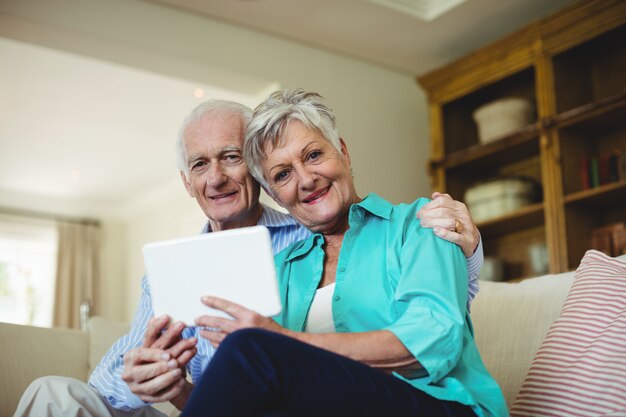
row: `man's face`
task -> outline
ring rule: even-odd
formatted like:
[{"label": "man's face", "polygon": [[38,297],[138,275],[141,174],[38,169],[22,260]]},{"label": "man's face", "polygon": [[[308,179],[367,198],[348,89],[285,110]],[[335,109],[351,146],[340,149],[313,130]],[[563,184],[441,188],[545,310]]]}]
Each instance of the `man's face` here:
[{"label": "man's face", "polygon": [[215,231],[255,225],[261,214],[259,199],[260,186],[249,173],[242,155],[242,137],[245,129],[244,122],[238,114],[222,112],[204,114],[201,119],[188,127],[184,132],[185,154],[187,173],[181,172],[183,182],[190,196],[195,198],[209,220],[212,230]]}]

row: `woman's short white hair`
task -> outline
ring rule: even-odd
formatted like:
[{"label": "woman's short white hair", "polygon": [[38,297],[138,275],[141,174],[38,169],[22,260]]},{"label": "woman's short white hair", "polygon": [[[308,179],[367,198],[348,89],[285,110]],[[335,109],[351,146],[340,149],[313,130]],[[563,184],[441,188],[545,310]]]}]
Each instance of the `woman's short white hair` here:
[{"label": "woman's short white hair", "polygon": [[341,146],[340,137],[337,129],[333,112],[322,96],[314,92],[308,92],[301,89],[293,90],[280,90],[275,92],[255,109],[246,131],[244,143],[244,156],[250,173],[263,187],[268,193],[272,194],[268,184],[262,173],[262,163],[266,156],[266,148],[268,144],[274,148],[282,146],[286,139],[281,134],[290,121],[297,120],[308,128],[319,131],[325,139],[341,153]]},{"label": "woman's short white hair", "polygon": [[211,114],[235,114],[240,115],[245,127],[249,122],[252,116],[252,109],[242,104],[225,100],[212,99],[202,103],[195,107],[185,119],[179,131],[176,144],[177,163],[179,170],[186,173],[188,172],[184,135],[186,130],[193,124],[199,121],[204,115]]}]

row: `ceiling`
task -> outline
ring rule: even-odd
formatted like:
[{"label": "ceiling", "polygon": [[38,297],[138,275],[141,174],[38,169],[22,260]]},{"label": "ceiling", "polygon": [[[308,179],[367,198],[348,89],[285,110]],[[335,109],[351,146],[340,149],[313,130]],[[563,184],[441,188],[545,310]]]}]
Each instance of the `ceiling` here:
[{"label": "ceiling", "polygon": [[[98,215],[127,203],[129,199],[156,187],[166,193],[176,168],[174,144],[181,121],[194,106],[211,97],[237,101],[253,107],[259,99],[213,87],[42,47],[0,38],[0,57],[12,57],[3,60],[0,70],[0,191],[0,207],[31,206],[27,201],[31,196],[37,196],[50,204],[58,202],[58,208],[48,205],[47,210],[77,215],[91,214]],[[175,186],[182,191],[178,178],[174,176]]]},{"label": "ceiling", "polygon": [[356,57],[417,76],[447,63],[506,35],[575,1],[569,0],[209,0],[147,0],[157,3],[241,25]]},{"label": "ceiling", "polygon": [[[120,207],[143,190],[150,189],[157,193],[169,187],[181,191],[180,183],[173,184],[172,171],[175,167],[173,145],[180,122],[192,107],[210,97],[230,99],[254,106],[259,98],[185,80],[0,37],[0,199],[0,207],[31,207],[34,197],[46,201],[46,210],[81,215],[100,215],[103,207]],[[148,0],[146,1],[233,23],[351,56],[413,75],[420,74],[449,62],[567,4],[572,0],[210,0]],[[396,2],[390,8],[380,4],[387,1]],[[407,12],[407,5],[415,8]]]}]

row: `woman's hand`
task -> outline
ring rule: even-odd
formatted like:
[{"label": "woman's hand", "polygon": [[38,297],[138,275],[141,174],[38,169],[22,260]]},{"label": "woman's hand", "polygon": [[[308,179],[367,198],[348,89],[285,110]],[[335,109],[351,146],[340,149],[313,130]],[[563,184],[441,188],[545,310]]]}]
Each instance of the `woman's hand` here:
[{"label": "woman's hand", "polygon": [[423,368],[394,334],[386,330],[355,333],[337,333],[315,334],[291,331],[281,326],[270,318],[263,316],[240,305],[217,297],[206,296],[201,299],[205,305],[222,311],[230,315],[233,319],[205,315],[196,319],[197,325],[214,329],[200,331],[201,336],[209,340],[214,347],[218,347],[221,342],[231,333],[240,329],[253,327],[260,328],[280,333],[304,342],[357,360],[386,372],[391,372],[395,371],[411,375],[416,372],[423,372]]},{"label": "woman's hand", "polygon": [[255,327],[289,335],[289,331],[278,324],[270,318],[261,315],[240,305],[217,297],[209,296],[203,296],[202,303],[209,307],[220,310],[231,316],[232,319],[206,315],[198,317],[195,322],[199,326],[215,329],[213,330],[200,330],[201,336],[209,340],[212,345],[217,348],[226,336],[240,329]]},{"label": "woman's hand", "polygon": [[476,249],[480,240],[480,235],[465,204],[452,199],[450,195],[437,192],[432,194],[432,201],[422,207],[416,215],[423,227],[434,228],[434,233],[441,238],[454,243],[461,247],[466,257],[470,257]]}]

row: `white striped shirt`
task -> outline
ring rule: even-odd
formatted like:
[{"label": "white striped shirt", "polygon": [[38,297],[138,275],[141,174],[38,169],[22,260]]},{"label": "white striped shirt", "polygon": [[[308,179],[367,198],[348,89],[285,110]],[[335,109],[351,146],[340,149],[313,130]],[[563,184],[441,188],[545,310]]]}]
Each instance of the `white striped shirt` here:
[{"label": "white striped shirt", "polygon": [[467,268],[468,272],[468,297],[467,308],[469,312],[470,310],[471,303],[479,291],[479,273],[484,260],[483,247],[482,243],[482,239],[479,235],[479,242],[477,247],[474,253],[470,257],[466,258],[468,264]]},{"label": "white striped shirt", "polygon": [[[121,378],[124,366],[123,361],[123,355],[127,352],[142,345],[148,321],[153,315],[150,292],[146,276],[141,281],[142,293],[139,305],[131,326],[130,332],[116,341],[91,374],[89,384],[96,388],[99,392],[114,408],[127,411],[150,405],[131,392],[128,386]],[[264,205],[263,212],[258,224],[265,226],[269,229],[275,254],[279,252],[291,244],[309,236],[310,232],[287,214],[275,210]],[[197,353],[187,366],[187,370],[194,384],[198,382],[213,355],[215,350],[211,344],[199,335],[199,328],[194,327],[183,330],[182,338],[198,337]],[[482,242],[478,248],[468,260],[469,286],[468,306],[478,291],[478,273],[483,261]],[[208,224],[203,228],[203,233],[209,233],[210,229]]]}]

